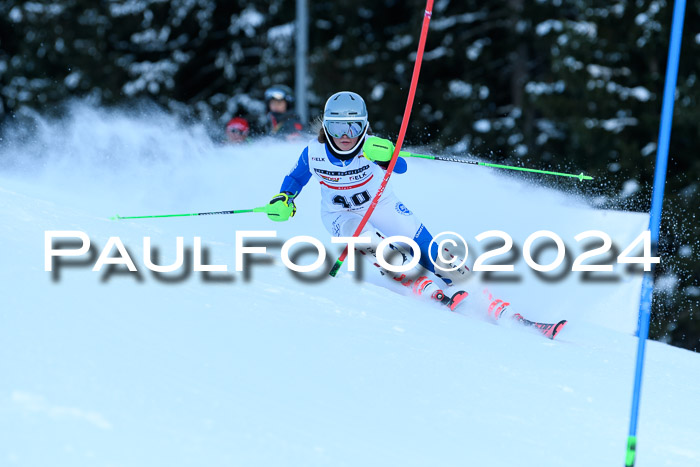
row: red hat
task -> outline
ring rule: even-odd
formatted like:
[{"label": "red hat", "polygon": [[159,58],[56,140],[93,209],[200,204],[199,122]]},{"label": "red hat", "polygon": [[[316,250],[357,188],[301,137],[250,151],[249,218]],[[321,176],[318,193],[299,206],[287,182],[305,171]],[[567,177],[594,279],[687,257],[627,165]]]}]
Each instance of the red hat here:
[{"label": "red hat", "polygon": [[247,135],[250,129],[249,124],[247,120],[241,117],[235,117],[228,122],[226,126],[227,132],[238,132]]}]

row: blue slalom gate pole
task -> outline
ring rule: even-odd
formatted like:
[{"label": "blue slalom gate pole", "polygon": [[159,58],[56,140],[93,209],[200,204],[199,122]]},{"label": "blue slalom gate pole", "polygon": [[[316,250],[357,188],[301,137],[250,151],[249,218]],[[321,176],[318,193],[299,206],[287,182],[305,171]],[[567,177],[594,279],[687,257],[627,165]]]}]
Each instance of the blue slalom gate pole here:
[{"label": "blue slalom gate pole", "polygon": [[[673,17],[663,99],[652,198],[649,227],[652,245],[658,244],[669,148],[680,53],[686,0],[677,0],[674,4]],[[648,336],[653,288],[653,280],[654,268],[649,272],[645,272],[641,292],[637,355],[631,414],[625,466],[630,467],[634,466],[636,455],[636,440],[641,388],[646,342]]]}]

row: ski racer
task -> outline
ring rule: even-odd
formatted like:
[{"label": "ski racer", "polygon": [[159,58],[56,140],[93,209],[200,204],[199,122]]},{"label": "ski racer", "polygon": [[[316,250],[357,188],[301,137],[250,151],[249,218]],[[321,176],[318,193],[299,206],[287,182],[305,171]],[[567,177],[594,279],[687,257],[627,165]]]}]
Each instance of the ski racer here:
[{"label": "ski racer", "polygon": [[[313,176],[320,184],[322,193],[322,220],[327,230],[333,235],[339,237],[351,237],[365,214],[380,186],[390,159],[385,157],[381,160],[371,160],[363,150],[363,145],[370,131],[367,108],[363,98],[354,92],[342,91],[331,96],[326,103],[323,116],[323,124],[316,140],[311,140],[300,156],[294,168],[284,179],[279,193],[273,197],[268,206],[268,217],[275,221],[286,221],[296,213],[295,199]],[[449,296],[442,290],[467,275],[468,269],[465,265],[451,272],[436,271],[432,261],[438,260],[436,243],[429,249],[433,237],[415,214],[395,196],[388,185],[384,191],[369,221],[360,235],[372,239],[370,244],[357,244],[358,251],[367,257],[373,265],[379,267],[376,258],[376,248],[385,237],[399,235],[413,239],[420,248],[420,263],[411,274],[393,273],[380,267],[380,272],[410,288],[415,295],[437,301],[452,310],[468,295],[462,290]],[[411,257],[402,245],[389,245],[391,249],[402,255],[404,265]],[[407,163],[400,157],[393,171],[400,174],[407,170]]]},{"label": "ski racer", "polygon": [[[379,149],[382,144],[393,149],[393,143],[371,135],[367,107],[361,96],[353,92],[343,91],[330,96],[325,105],[322,126],[316,139],[309,142],[291,171],[283,180],[279,194],[275,195],[266,207],[267,216],[274,221],[286,221],[296,213],[295,199],[313,176],[320,183],[322,196],[321,218],[326,229],[335,237],[352,237],[380,186],[394,151]],[[359,236],[370,238],[370,244],[357,243],[357,248],[381,273],[409,288],[416,296],[438,302],[454,311],[469,294],[462,289],[450,295],[443,291],[467,277],[470,269],[464,264],[455,269],[449,269],[464,262],[447,246],[441,245],[443,251],[438,253],[438,247],[427,229],[410,209],[395,196],[387,184],[372,215]],[[410,274],[395,273],[381,268],[376,257],[378,245],[388,236],[411,237],[420,249],[420,261]],[[495,297],[486,288],[483,292],[488,315],[497,321],[507,316],[523,325],[536,327],[544,336],[553,339],[568,321],[562,320],[557,323],[540,323],[528,320],[509,309],[509,303]],[[403,265],[407,263],[410,255],[401,244],[389,244],[390,248],[399,253]],[[399,157],[394,167],[396,174],[406,173],[407,167],[405,160]]]}]

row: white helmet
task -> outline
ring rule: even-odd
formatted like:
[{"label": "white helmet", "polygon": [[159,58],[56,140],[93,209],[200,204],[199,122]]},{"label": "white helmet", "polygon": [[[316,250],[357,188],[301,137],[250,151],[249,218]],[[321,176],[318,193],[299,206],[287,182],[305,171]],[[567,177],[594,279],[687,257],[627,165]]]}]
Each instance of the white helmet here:
[{"label": "white helmet", "polygon": [[[327,140],[331,146],[333,152],[339,155],[354,157],[362,146],[366,134],[369,127],[367,108],[365,102],[359,94],[348,91],[341,91],[331,96],[326,102],[323,117],[323,128]],[[333,143],[333,137],[339,138],[345,135],[352,138],[359,137],[355,146],[348,150],[342,151]]]}]

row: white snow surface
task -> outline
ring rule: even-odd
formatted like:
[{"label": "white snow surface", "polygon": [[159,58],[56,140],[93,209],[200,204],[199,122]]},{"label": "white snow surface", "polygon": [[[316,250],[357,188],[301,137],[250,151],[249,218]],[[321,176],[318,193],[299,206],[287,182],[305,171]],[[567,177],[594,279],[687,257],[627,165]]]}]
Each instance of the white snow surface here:
[{"label": "white snow surface", "polygon": [[[166,115],[128,115],[81,107],[63,121],[45,121],[27,143],[6,142],[0,153],[0,277],[3,292],[0,296],[0,465],[43,466],[272,466],[588,466],[622,465],[625,452],[637,340],[634,335],[640,278],[615,267],[614,281],[583,282],[580,273],[561,274],[561,280],[545,282],[526,267],[521,255],[511,282],[489,283],[477,275],[463,286],[472,294],[459,314],[354,278],[345,265],[336,279],[317,271],[315,282],[297,280],[280,262],[279,248],[268,248],[274,263],[247,264],[250,277],[235,271],[235,233],[246,230],[276,230],[280,242],[301,234],[320,238],[334,261],[341,248],[332,244],[318,217],[319,192],[312,180],[297,201],[298,213],[289,223],[272,223],[262,214],[250,214],[113,221],[108,217],[244,209],[266,204],[293,165],[305,143],[260,142],[238,146],[216,146],[200,128],[182,126]],[[449,230],[465,236],[474,250],[484,251],[474,237],[485,230],[504,230],[520,248],[528,234],[545,228],[561,236],[574,257],[582,252],[572,236],[586,230],[605,230],[622,249],[646,227],[646,215],[593,210],[583,200],[483,167],[410,159],[408,173],[391,177],[394,190],[434,234]],[[649,341],[641,404],[637,466],[700,466],[700,358],[695,353]],[[66,258],[73,266],[44,271],[44,239],[46,230],[81,231],[88,235],[98,255],[110,237],[120,237],[140,272],[131,274],[123,267],[92,272],[97,257]],[[545,321],[569,318],[567,326],[553,342],[524,327],[490,321],[478,301],[479,290],[487,285],[528,318]],[[211,272],[209,281],[190,264],[171,274],[154,274],[143,265],[143,237],[162,253],[157,264],[172,264],[178,235],[191,250],[195,236],[209,253],[204,262],[228,266],[228,272]],[[298,261],[307,265],[314,258],[309,254]]]}]

